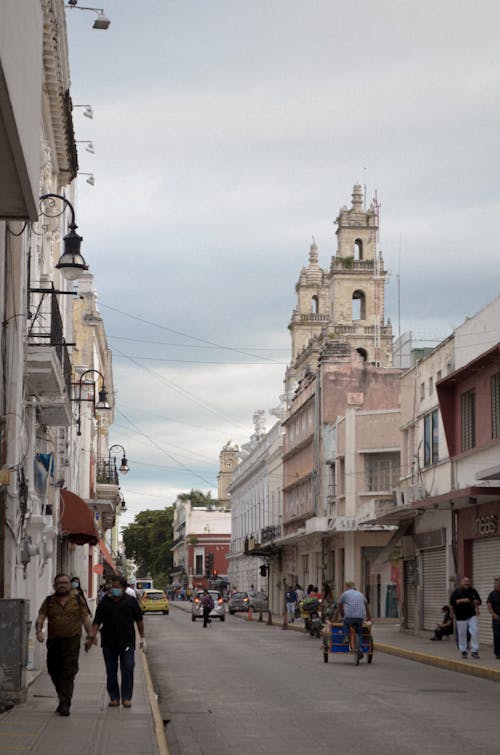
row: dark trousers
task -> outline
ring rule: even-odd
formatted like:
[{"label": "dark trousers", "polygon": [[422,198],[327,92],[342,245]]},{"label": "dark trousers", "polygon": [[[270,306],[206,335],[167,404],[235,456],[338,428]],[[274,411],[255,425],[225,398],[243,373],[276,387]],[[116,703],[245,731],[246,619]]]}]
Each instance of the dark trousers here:
[{"label": "dark trousers", "polygon": [[120,688],[118,680],[118,662],[120,663],[121,681],[121,701],[132,700],[134,677],[135,657],[134,648],[130,647],[122,651],[118,651],[104,646],[102,649],[106,668],[107,680],[107,690],[111,700],[116,701],[120,701]]},{"label": "dark trousers", "polygon": [[500,620],[492,620],[493,635],[494,645],[494,650],[495,656],[500,657]]},{"label": "dark trousers", "polygon": [[206,627],[211,620],[209,619],[209,615],[211,611],[212,610],[208,607],[203,607],[203,627]]},{"label": "dark trousers", "polygon": [[78,661],[80,649],[81,637],[79,635],[74,637],[51,639],[47,640],[47,670],[57,692],[60,703],[69,707],[71,704],[74,686],[74,679],[78,671]]}]

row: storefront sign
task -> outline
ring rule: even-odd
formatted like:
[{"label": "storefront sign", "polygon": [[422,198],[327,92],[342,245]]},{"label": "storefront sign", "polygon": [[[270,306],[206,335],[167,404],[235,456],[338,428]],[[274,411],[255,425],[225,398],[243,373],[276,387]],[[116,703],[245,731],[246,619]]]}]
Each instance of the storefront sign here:
[{"label": "storefront sign", "polygon": [[474,517],[473,524],[473,532],[475,536],[491,535],[497,533],[497,519],[496,515],[489,515],[485,516],[480,516]]}]

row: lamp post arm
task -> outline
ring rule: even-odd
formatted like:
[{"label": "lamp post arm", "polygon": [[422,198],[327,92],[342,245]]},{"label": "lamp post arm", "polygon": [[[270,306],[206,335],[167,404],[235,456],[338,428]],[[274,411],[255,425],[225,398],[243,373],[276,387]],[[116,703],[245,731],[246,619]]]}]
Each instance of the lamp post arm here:
[{"label": "lamp post arm", "polygon": [[54,198],[60,199],[62,201],[70,208],[71,214],[71,221],[69,225],[70,228],[75,229],[78,227],[75,220],[75,212],[72,204],[67,198],[62,195],[57,194],[53,193],[46,193],[48,194],[41,195],[39,199],[43,201],[47,199]]}]

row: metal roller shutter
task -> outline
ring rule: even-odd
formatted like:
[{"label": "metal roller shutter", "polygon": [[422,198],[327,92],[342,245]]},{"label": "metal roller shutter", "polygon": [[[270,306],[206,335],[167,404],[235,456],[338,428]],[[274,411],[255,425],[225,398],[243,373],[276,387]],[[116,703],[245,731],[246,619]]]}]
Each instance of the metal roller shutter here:
[{"label": "metal roller shutter", "polygon": [[450,602],[447,588],[446,565],[446,551],[445,547],[422,551],[423,563],[423,628],[427,630],[433,630],[442,617],[442,607]]},{"label": "metal roller shutter", "polygon": [[493,641],[492,636],[491,617],[486,606],[486,601],[489,594],[493,588],[493,582],[495,577],[500,576],[500,538],[488,538],[473,541],[473,574],[471,575],[473,586],[478,592],[483,602],[480,611],[479,621],[480,637],[481,642],[491,645]]},{"label": "metal roller shutter", "polygon": [[404,561],[404,581],[406,610],[406,623],[408,629],[415,629],[416,625],[416,561]]}]

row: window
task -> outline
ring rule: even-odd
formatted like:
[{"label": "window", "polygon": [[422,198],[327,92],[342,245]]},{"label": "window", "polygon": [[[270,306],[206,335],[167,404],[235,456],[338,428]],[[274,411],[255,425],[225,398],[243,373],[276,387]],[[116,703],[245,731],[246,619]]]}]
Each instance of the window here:
[{"label": "window", "polygon": [[400,456],[399,452],[391,452],[387,453],[374,453],[366,454],[365,459],[366,487],[366,491],[373,492],[389,491],[398,483],[400,474]]},{"label": "window", "polygon": [[311,312],[314,314],[318,314],[319,310],[319,303],[318,296],[314,295],[311,300]]},{"label": "window", "polygon": [[441,370],[438,370],[436,374],[436,382],[438,382],[441,378],[442,374]]},{"label": "window", "polygon": [[203,574],[203,555],[196,555],[195,560],[195,575],[199,575]]},{"label": "window", "polygon": [[492,438],[500,438],[500,372],[492,376],[491,381],[491,408],[492,430]]},{"label": "window", "polygon": [[431,377],[429,377],[428,382],[428,392],[429,396],[431,396],[433,392],[433,378]]},{"label": "window", "polygon": [[354,255],[353,255],[355,260],[362,260],[363,258],[363,241],[359,238],[355,240],[354,245]]},{"label": "window", "polygon": [[357,290],[353,292],[352,299],[352,320],[362,320],[366,319],[366,300],[365,295],[362,290]]},{"label": "window", "polygon": [[461,429],[462,451],[466,451],[475,447],[475,390],[470,390],[461,395]]},{"label": "window", "polygon": [[425,397],[425,384],[423,381],[420,385],[420,400],[423,400]]},{"label": "window", "polygon": [[424,416],[424,467],[435,463],[439,460],[438,429],[438,411],[434,409],[434,411]]}]

